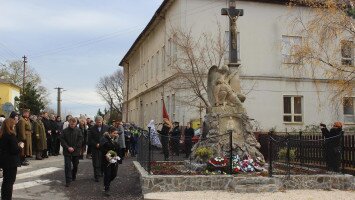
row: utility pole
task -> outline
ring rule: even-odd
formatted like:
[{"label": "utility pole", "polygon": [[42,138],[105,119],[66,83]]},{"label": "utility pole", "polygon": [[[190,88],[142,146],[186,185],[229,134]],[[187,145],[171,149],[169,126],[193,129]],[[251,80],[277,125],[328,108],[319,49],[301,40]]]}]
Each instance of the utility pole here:
[{"label": "utility pole", "polygon": [[57,116],[61,116],[61,100],[62,102],[61,97],[61,92],[63,91],[61,91],[63,88],[58,87],[53,89],[57,89]]},{"label": "utility pole", "polygon": [[113,115],[112,117],[113,113],[112,111],[113,107],[113,100],[111,96],[110,98],[110,120],[113,120]]},{"label": "utility pole", "polygon": [[26,73],[26,68],[27,58],[25,55],[21,58],[23,58],[23,80],[22,91],[23,95],[25,91],[25,83],[26,85],[25,81]]}]

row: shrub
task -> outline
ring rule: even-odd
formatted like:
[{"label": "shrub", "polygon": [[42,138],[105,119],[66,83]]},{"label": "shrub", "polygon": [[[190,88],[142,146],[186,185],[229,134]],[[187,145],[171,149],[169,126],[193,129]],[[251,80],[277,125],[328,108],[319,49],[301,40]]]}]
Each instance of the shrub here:
[{"label": "shrub", "polygon": [[212,157],[213,153],[211,149],[206,147],[198,147],[196,151],[196,155],[201,161],[206,162]]},{"label": "shrub", "polygon": [[[279,160],[280,159],[281,159],[285,160],[287,155],[287,148],[281,148],[278,153]],[[290,152],[290,160],[294,160],[296,157],[296,149],[292,149],[291,147]]]}]

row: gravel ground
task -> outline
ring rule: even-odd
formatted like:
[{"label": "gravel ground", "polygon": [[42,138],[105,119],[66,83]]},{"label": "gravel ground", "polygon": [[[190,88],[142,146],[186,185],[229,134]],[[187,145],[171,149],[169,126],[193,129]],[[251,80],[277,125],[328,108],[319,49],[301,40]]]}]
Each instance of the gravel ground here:
[{"label": "gravel ground", "polygon": [[334,190],[330,191],[314,190],[289,190],[284,192],[268,193],[233,193],[221,191],[205,191],[197,192],[199,191],[185,192],[173,192],[155,193],[151,193],[144,195],[144,199],[159,200],[187,200],[185,199],[193,200],[197,199],[202,200],[228,200],[232,199],[243,200],[251,200],[255,199],[270,200],[335,200],[333,199],[342,200],[355,200],[355,191],[344,191]]}]

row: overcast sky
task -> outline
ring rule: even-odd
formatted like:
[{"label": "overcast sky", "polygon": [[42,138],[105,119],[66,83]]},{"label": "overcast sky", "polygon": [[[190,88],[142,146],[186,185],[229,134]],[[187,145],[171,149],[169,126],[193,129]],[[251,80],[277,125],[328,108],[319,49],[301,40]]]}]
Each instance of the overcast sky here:
[{"label": "overcast sky", "polygon": [[9,60],[20,59],[25,54],[28,58],[28,64],[38,72],[42,79],[42,83],[50,92],[51,107],[56,110],[56,92],[55,87],[61,87],[65,89],[62,96],[62,113],[66,114],[70,112],[75,115],[84,114],[94,116],[99,108],[103,109],[106,105],[96,93],[95,87],[100,77],[113,73],[118,67],[119,62],[128,50],[134,41],[147,24],[163,0],[56,0],[0,0],[0,63]]}]

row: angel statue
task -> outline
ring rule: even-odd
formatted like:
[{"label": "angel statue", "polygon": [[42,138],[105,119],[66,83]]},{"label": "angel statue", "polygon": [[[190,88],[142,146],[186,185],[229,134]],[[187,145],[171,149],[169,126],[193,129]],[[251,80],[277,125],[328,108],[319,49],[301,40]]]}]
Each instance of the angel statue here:
[{"label": "angel statue", "polygon": [[208,97],[211,104],[211,105],[216,106],[221,106],[221,105],[225,107],[227,105],[235,107],[241,107],[243,102],[245,101],[245,96],[237,91],[234,90],[231,86],[231,79],[236,75],[235,73],[231,73],[228,66],[226,65],[225,65],[220,68],[216,66],[212,66],[209,71],[208,76]]}]

